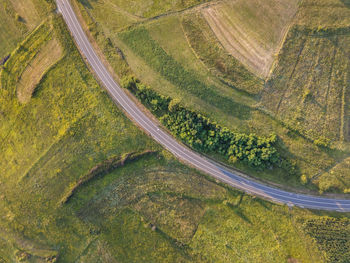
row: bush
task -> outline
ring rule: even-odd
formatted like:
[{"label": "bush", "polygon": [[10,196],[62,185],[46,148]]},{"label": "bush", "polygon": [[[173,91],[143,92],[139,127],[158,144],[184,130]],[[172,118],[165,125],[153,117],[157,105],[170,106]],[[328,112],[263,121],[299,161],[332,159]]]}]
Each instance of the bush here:
[{"label": "bush", "polygon": [[319,138],[314,140],[314,144],[319,147],[325,148],[329,148],[330,144],[330,140],[327,138],[323,136],[319,137]]}]

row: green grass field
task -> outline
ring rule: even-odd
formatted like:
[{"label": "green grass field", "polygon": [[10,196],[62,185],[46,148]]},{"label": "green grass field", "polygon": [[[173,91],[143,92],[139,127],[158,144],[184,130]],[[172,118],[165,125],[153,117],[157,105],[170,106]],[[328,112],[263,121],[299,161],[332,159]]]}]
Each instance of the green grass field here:
[{"label": "green grass field", "polygon": [[[254,9],[253,3],[240,3],[243,14],[235,14],[234,24],[250,30],[262,19],[263,24],[254,43],[270,43],[269,47],[278,45],[283,31],[290,26],[292,27],[274,64],[272,74],[265,82],[251,73],[234,57],[230,54],[207,22],[205,13],[213,7],[219,13],[222,8],[215,2],[149,20],[142,20],[129,24],[129,27],[113,28],[107,25],[108,20],[93,14],[101,11],[103,4],[99,6],[92,4],[90,9],[80,5],[84,19],[86,20],[93,35],[116,71],[119,77],[123,77],[126,71],[120,72],[118,64],[127,69],[125,61],[116,63],[111,49],[107,52],[102,40],[107,38],[111,46],[118,47],[135,75],[157,92],[180,100],[185,107],[198,111],[221,125],[240,132],[257,134],[265,136],[272,132],[277,133],[281,140],[280,150],[282,155],[297,166],[299,176],[291,178],[286,177],[279,171],[258,172],[241,166],[237,167],[261,179],[300,188],[308,188],[313,190],[343,192],[350,187],[346,179],[342,185],[337,178],[333,177],[334,187],[324,187],[319,178],[343,162],[348,156],[348,113],[346,84],[347,72],[347,35],[343,33],[347,25],[347,4],[337,0],[330,0],[318,4],[311,1],[306,1],[300,5],[298,10],[294,9],[286,1],[278,1],[271,10],[277,17],[286,11],[289,16],[276,26],[274,33],[268,30],[272,21],[263,19],[260,12]],[[288,74],[293,72],[291,61],[298,58],[298,48],[305,37],[294,38],[292,34],[296,28],[313,28],[318,18],[320,26],[316,28],[322,34],[326,29],[342,35],[338,37],[310,38],[294,74],[295,78],[288,84]],[[280,103],[280,113],[276,114],[274,107],[278,107],[280,98],[288,86],[290,91]],[[304,174],[308,179],[308,183],[303,185],[299,177]],[[327,24],[323,12],[333,13]],[[249,12],[253,12],[247,21],[242,22]],[[332,150],[322,147],[329,142]],[[307,15],[314,15],[307,25]],[[332,6],[332,10],[324,11],[325,6]],[[296,11],[293,24],[289,24],[293,16]],[[269,3],[264,3],[264,10],[268,7]],[[267,29],[271,35],[264,34]],[[338,50],[334,56],[333,48]],[[326,52],[318,56],[317,52]],[[225,18],[232,18],[226,13]],[[331,184],[329,176],[327,184]],[[160,7],[159,12],[164,12]]]},{"label": "green grass field", "polygon": [[[54,14],[48,15],[44,8],[51,8],[42,3],[41,9],[27,11],[40,16],[39,22],[20,38],[12,40],[11,57],[1,70],[0,111],[0,262],[128,262],[344,262],[348,261],[350,216],[346,214],[329,214],[275,205],[241,193],[216,182],[181,164],[132,124],[114,104],[89,72],[73,43],[61,18]],[[24,104],[19,101],[16,91],[21,83],[20,78],[28,70],[28,65],[37,66],[33,61],[36,53],[52,59],[57,58],[54,53],[42,52],[53,38],[57,41],[62,50],[62,55],[55,64],[47,64],[30,100]],[[100,34],[97,38],[109,60],[115,58],[113,66],[123,65],[117,72],[120,77],[131,72],[120,53],[113,54],[114,46]],[[120,162],[113,169],[113,160],[125,160],[127,153],[136,156],[146,150],[157,151],[126,163]],[[170,58],[170,63],[187,72],[192,72],[191,64],[185,65],[177,58]],[[207,86],[206,75],[207,69],[203,66],[197,80]],[[304,143],[303,138],[290,136],[290,141]],[[268,117],[254,112],[262,124]],[[238,94],[242,92],[222,85],[223,89]],[[32,8],[41,1],[33,0]],[[332,245],[324,241],[332,239]],[[254,100],[248,95],[246,101]]]}]

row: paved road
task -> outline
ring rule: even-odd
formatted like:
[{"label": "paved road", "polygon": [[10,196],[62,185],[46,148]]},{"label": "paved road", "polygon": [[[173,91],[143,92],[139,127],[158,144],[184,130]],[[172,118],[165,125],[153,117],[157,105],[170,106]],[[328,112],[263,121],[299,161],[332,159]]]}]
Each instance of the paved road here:
[{"label": "paved road", "polygon": [[138,107],[133,101],[113,79],[109,72],[100,60],[82,28],[70,4],[69,0],[56,0],[58,8],[70,30],[80,51],[115,102],[122,107],[129,117],[165,148],[172,153],[179,159],[191,165],[201,171],[231,186],[247,193],[253,195],[278,203],[305,208],[324,210],[334,210],[344,212],[350,212],[350,200],[331,199],[288,192],[281,190],[244,178],[212,161],[207,159],[176,141],[172,136],[158,127],[156,123],[143,112]]}]

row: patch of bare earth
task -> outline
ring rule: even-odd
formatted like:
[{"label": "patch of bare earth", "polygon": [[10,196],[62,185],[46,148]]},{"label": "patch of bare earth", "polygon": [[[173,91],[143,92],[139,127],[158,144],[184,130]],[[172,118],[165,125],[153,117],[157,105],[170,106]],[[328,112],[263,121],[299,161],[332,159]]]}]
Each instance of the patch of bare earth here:
[{"label": "patch of bare earth", "polygon": [[25,103],[29,102],[36,87],[39,83],[46,71],[54,65],[61,57],[63,52],[62,48],[59,43],[56,39],[52,39],[45,45],[28,65],[22,75],[17,87],[17,95],[18,99],[21,103]]},{"label": "patch of bare earth", "polygon": [[268,75],[275,59],[275,56],[278,52],[295,14],[296,14],[298,1],[282,0],[239,0],[235,1],[226,1],[203,9],[202,13],[218,39],[226,50],[250,69],[252,72],[261,77],[266,78]]}]

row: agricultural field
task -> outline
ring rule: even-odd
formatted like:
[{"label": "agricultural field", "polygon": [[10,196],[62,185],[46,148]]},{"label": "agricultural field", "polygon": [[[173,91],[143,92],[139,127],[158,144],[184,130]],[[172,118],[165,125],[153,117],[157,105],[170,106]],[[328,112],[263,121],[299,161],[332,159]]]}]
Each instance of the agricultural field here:
[{"label": "agricultural field", "polygon": [[266,78],[270,71],[272,65],[291,22],[297,10],[298,1],[278,0],[269,0],[265,1],[253,0],[248,1],[242,0],[237,1],[226,1],[210,7],[202,9],[202,13],[211,28],[219,41],[230,54],[243,63],[253,72],[257,75]]},{"label": "agricultural field", "polygon": [[298,12],[296,16],[296,24],[302,26],[313,28],[317,28],[318,30],[327,29],[344,29],[350,27],[350,5],[349,0],[307,0],[300,3],[301,7]]},{"label": "agricultural field", "polygon": [[[5,46],[12,55],[0,71],[0,262],[216,262],[347,262],[349,258],[350,214],[322,213],[277,205],[243,194],[213,180],[180,163],[128,120],[109,98],[90,73],[74,45],[61,17],[51,12],[52,6],[38,0],[33,0],[28,13],[39,16],[21,37],[12,39],[12,46]],[[102,33],[97,40],[106,44],[103,50],[116,60],[112,66],[122,65],[116,73],[121,76],[130,72],[121,53],[112,54],[113,45],[112,40],[104,42]],[[193,64],[182,65],[178,60],[166,55],[159,49],[159,53],[166,58],[170,66],[191,75]],[[155,44],[149,37],[156,35],[156,31],[138,28],[126,33],[131,37],[136,32],[145,38],[145,44]],[[201,64],[201,71],[193,81],[211,89],[205,77],[206,67]],[[252,95],[245,95],[241,90],[216,84],[227,92],[241,95],[247,101],[252,101]],[[233,68],[236,72],[254,83],[261,82],[242,69]],[[168,75],[169,80],[178,84],[178,80]],[[217,70],[217,78],[227,78]],[[345,166],[337,166],[334,170],[341,171]],[[230,56],[220,49],[221,56]],[[324,154],[315,148],[314,154]],[[298,136],[299,144],[305,143]],[[324,240],[332,240],[332,246]],[[263,124],[265,115],[260,115]]]},{"label": "agricultural field", "polygon": [[326,37],[315,35],[311,37],[295,28],[289,35],[284,48],[280,55],[279,63],[271,78],[268,83],[267,88],[262,101],[263,105],[273,112],[280,119],[299,130],[304,134],[315,140],[321,137],[328,138],[335,141],[349,141],[349,119],[348,104],[349,99],[348,92],[349,82],[348,78],[350,71],[348,59],[350,52],[350,37],[346,35],[331,34]]},{"label": "agricultural field", "polygon": [[[301,33],[306,27],[313,28],[317,17],[307,25],[307,16],[317,10],[319,25],[316,30],[321,34],[327,27],[331,27],[330,31],[345,30],[347,23],[347,3],[339,0],[324,1],[319,5],[311,1],[296,2],[272,0],[263,3],[252,1],[211,1],[174,13],[165,13],[155,18],[130,23],[125,27],[113,28],[107,25],[110,20],[93,15],[106,5],[101,2],[99,7],[92,2],[90,9],[80,3],[76,5],[86,23],[86,27],[99,46],[119,78],[132,74],[161,95],[168,96],[179,101],[186,108],[198,112],[224,127],[236,132],[266,136],[275,132],[279,139],[278,152],[294,167],[292,176],[282,170],[258,171],[236,162],[235,167],[264,181],[268,181],[301,189],[347,193],[348,183],[340,184],[336,176],[322,184],[321,178],[348,158],[348,145],[347,141],[348,121],[347,91],[344,85],[347,81],[347,34],[337,37],[311,37],[308,43],[302,43],[306,37]],[[228,35],[220,29],[224,28],[243,41],[261,51],[256,53],[248,52],[252,60],[259,61],[254,56],[262,57],[262,52],[268,53],[265,75],[253,70],[238,54],[226,46],[220,36]],[[300,76],[295,71],[296,81],[287,84],[289,76],[292,72],[293,61],[304,44],[305,52],[299,59],[303,61],[297,69]],[[326,25],[322,7],[332,6],[333,14]],[[318,67],[315,52],[327,52],[320,56]],[[280,98],[288,87],[288,99],[284,100]],[[340,50],[334,56],[332,45]],[[327,77],[326,71],[332,71],[332,78]],[[306,70],[309,64],[313,65],[314,69]],[[280,101],[280,113],[275,113]],[[304,83],[308,82],[311,87],[306,88]],[[335,187],[323,187],[331,183]],[[334,66],[332,66],[332,54],[334,58]],[[211,156],[226,161],[219,156]],[[308,35],[316,33],[311,30]],[[235,27],[236,31],[228,28]]]},{"label": "agricultural field", "polygon": [[217,76],[221,80],[231,86],[243,92],[246,92],[251,95],[257,95],[263,89],[263,80],[251,73],[237,60],[227,53],[217,40],[217,39],[207,22],[201,14],[197,13],[198,14],[190,14],[185,16],[182,21],[182,26],[186,37],[197,58],[200,59],[213,75]]},{"label": "agricultural field", "polygon": [[[349,131],[349,118],[350,114],[348,105],[349,99],[349,78],[350,70],[348,58],[350,54],[349,15],[350,9],[346,1],[321,1],[321,3],[312,1],[304,1],[297,15],[297,21],[288,34],[286,41],[278,57],[275,69],[268,81],[261,100],[262,107],[266,109],[274,116],[284,122],[286,126],[291,127],[316,144],[322,147],[326,146],[333,142],[348,153]],[[346,160],[349,155],[346,155],[328,169],[315,174],[311,179],[323,190],[340,189],[348,193],[349,183],[349,167]]]}]

